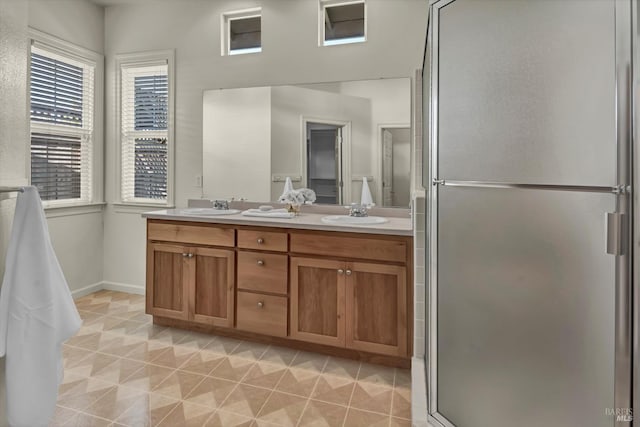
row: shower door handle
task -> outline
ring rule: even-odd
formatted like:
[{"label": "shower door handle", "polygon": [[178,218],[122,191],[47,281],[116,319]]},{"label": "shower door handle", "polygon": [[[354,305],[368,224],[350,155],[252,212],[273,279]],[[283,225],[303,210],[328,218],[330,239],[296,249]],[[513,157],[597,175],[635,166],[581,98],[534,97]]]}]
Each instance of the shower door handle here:
[{"label": "shower door handle", "polygon": [[628,234],[627,229],[627,215],[615,212],[613,213],[606,213],[605,217],[606,237],[606,253],[617,256],[625,254],[625,250],[627,243],[627,238]]}]

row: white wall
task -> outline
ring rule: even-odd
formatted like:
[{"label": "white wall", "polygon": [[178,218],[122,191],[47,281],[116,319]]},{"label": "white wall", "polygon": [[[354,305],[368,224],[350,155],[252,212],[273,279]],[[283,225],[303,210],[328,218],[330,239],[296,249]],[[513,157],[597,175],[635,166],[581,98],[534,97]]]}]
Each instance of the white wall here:
[{"label": "white wall", "polygon": [[[115,71],[113,58],[114,54],[159,49],[176,48],[176,204],[185,207],[188,199],[201,196],[202,190],[195,186],[195,177],[202,174],[202,93],[206,89],[229,88],[317,82],[374,79],[382,77],[411,77],[415,69],[421,67],[427,16],[427,0],[368,0],[368,41],[364,43],[318,48],[316,0],[225,0],[215,1],[193,0],[154,1],[153,7],[143,4],[108,6],[105,11],[106,95],[106,197],[112,203],[117,196],[114,184],[115,157],[114,100]],[[128,209],[109,205],[105,217],[105,255],[104,276],[107,281],[144,286],[145,233],[144,224],[138,214],[145,209]],[[261,6],[263,11],[262,32],[263,50],[260,54],[220,56],[220,13],[247,8]],[[141,29],[141,21],[154,22]]]},{"label": "white wall", "polygon": [[271,88],[267,87],[248,88],[208,91],[204,92],[203,109],[203,168],[204,176],[203,189],[206,198],[215,199],[245,198],[249,200],[262,201],[270,201],[271,121]]},{"label": "white wall", "polygon": [[[27,31],[28,9],[26,3],[0,0],[0,101],[0,160],[0,186],[19,185],[26,184],[26,157],[25,142],[28,138],[27,105],[26,93],[27,71]],[[15,199],[9,199],[7,195],[0,193],[0,277],[3,276],[6,252],[15,205]],[[4,358],[0,358],[0,426],[7,426],[4,370]]]},{"label": "white wall", "polygon": [[[74,211],[72,215],[54,210],[47,210],[48,223],[53,246],[71,290],[76,291],[101,283],[103,279],[103,212],[99,209],[93,209],[90,213],[78,214]],[[81,47],[103,55],[104,45],[104,9],[84,0],[28,0],[28,23],[30,27]],[[102,179],[102,106],[98,105],[95,130],[96,136],[94,155],[98,158],[93,172],[101,185]],[[24,142],[23,148],[28,158],[28,137]],[[98,198],[102,197],[102,189],[98,188]],[[23,95],[26,101],[27,93],[26,88]]]}]

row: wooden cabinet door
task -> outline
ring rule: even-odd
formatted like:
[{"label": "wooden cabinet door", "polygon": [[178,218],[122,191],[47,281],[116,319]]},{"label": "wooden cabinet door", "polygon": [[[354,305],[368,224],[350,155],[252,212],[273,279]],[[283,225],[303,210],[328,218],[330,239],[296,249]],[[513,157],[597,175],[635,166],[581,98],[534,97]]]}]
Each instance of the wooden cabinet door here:
[{"label": "wooden cabinet door", "polygon": [[322,344],[345,347],[345,339],[344,298],[345,294],[345,268],[344,263],[339,261],[292,257],[290,261],[290,278],[291,290],[290,313],[290,333],[292,338]]},{"label": "wooden cabinet door", "polygon": [[353,349],[375,353],[407,357],[407,337],[406,268],[399,266],[354,262],[347,264],[346,277],[346,346]]},{"label": "wooden cabinet door", "polygon": [[234,287],[234,251],[230,250],[194,247],[188,249],[190,255],[189,259],[192,264],[190,272],[189,309],[189,319],[196,322],[210,325],[228,327],[233,327]]},{"label": "wooden cabinet door", "polygon": [[146,312],[152,315],[187,320],[188,316],[188,283],[190,271],[189,259],[186,255],[186,250],[183,246],[154,243],[149,243],[147,250],[146,301]]}]

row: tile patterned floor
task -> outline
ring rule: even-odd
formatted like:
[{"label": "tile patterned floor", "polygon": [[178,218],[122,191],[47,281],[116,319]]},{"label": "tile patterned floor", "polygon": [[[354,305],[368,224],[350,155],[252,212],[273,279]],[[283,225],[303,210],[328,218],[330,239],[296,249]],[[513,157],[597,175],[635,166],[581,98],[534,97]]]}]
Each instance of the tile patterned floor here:
[{"label": "tile patterned floor", "polygon": [[87,427],[98,426],[330,426],[411,426],[411,371],[383,367],[296,350],[201,334],[154,325],[144,311],[144,297],[111,291],[101,291],[76,300],[76,304],[84,321],[83,328],[64,345],[65,378],[60,388],[57,410],[51,426]]}]

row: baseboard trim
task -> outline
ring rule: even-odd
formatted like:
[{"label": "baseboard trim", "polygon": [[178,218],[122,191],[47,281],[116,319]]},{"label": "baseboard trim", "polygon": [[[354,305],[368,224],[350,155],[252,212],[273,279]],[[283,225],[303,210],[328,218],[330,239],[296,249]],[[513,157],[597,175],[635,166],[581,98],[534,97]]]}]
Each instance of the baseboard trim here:
[{"label": "baseboard trim", "polygon": [[103,289],[108,290],[128,293],[140,295],[145,295],[145,287],[143,286],[128,284],[113,282],[105,281],[101,283],[103,284]]},{"label": "baseboard trim", "polygon": [[89,285],[71,292],[73,298],[76,299],[101,290],[108,290],[128,293],[141,295],[145,295],[145,287],[136,285],[126,284],[114,282],[103,281]]},{"label": "baseboard trim", "polygon": [[411,395],[412,405],[412,425],[419,427],[432,427],[428,422],[427,405],[426,375],[424,359],[419,357],[412,357],[412,391]]},{"label": "baseboard trim", "polygon": [[103,282],[99,282],[84,287],[79,289],[73,290],[71,293],[73,298],[76,299],[84,296],[89,294],[103,289]]}]

